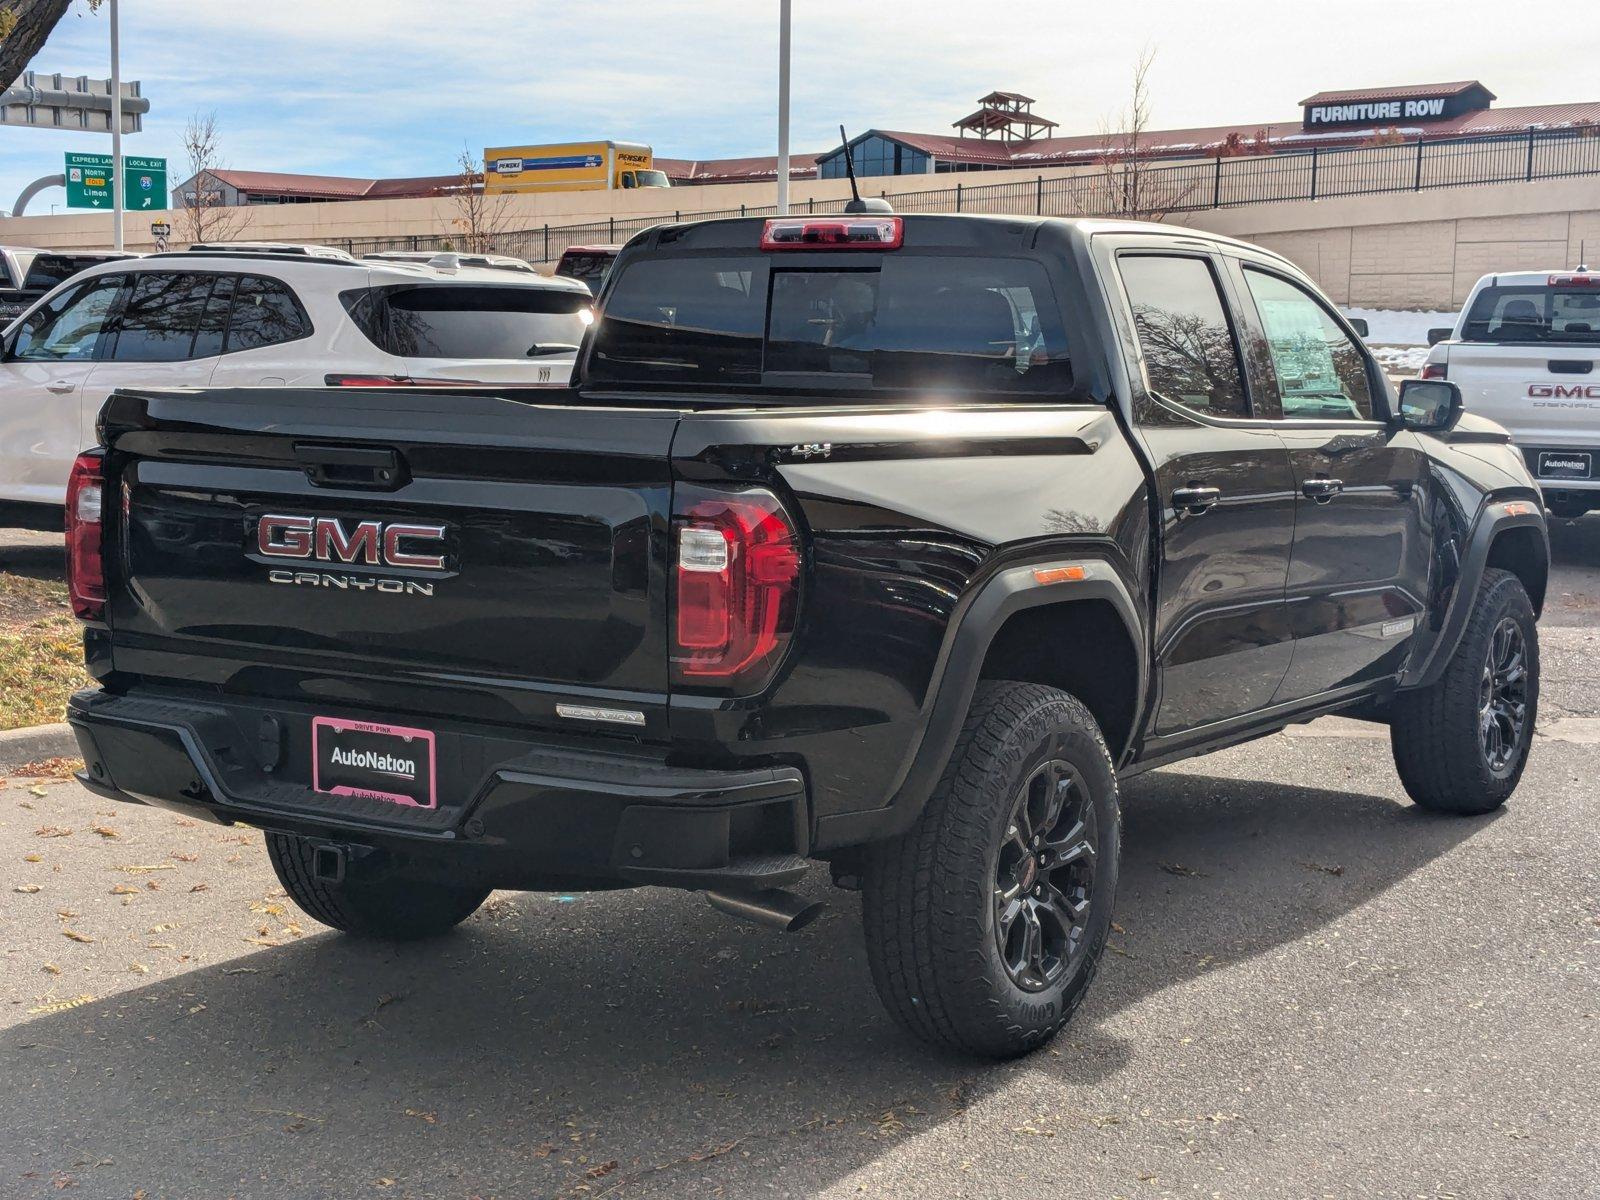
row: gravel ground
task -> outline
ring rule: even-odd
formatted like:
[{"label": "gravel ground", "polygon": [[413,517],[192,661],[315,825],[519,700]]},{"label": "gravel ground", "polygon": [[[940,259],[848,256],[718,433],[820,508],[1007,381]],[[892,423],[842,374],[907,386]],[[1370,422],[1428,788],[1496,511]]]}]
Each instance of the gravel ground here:
[{"label": "gravel ground", "polygon": [[422,947],[365,946],[328,934],[281,897],[256,833],[97,800],[71,783],[12,779],[0,794],[0,1195],[128,1198],[866,1196],[938,1198],[1000,1196],[1591,1197],[1600,1165],[1600,801],[1600,673],[1595,667],[1600,517],[1554,530],[1559,566],[1544,627],[1545,727],[1519,793],[1504,812],[1482,821],[1430,818],[1403,802],[1381,729],[1334,719],[1128,782],[1126,856],[1113,951],[1075,1023],[1047,1052],[999,1068],[930,1052],[900,1035],[878,1006],[866,972],[855,896],[829,891],[830,913],[802,934],[784,936],[727,921],[690,894],[498,895],[455,936]]}]

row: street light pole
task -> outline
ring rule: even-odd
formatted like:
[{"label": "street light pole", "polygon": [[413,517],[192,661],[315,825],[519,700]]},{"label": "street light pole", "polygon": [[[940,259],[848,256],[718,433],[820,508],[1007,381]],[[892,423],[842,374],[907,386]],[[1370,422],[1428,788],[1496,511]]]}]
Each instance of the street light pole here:
[{"label": "street light pole", "polygon": [[110,39],[112,168],[110,177],[113,201],[114,235],[113,240],[114,250],[124,250],[123,168],[121,148],[122,119],[119,39],[118,0],[109,0]]},{"label": "street light pole", "polygon": [[789,212],[789,190],[790,182],[789,159],[790,77],[790,46],[791,0],[780,0],[778,111],[777,212],[786,216]]}]

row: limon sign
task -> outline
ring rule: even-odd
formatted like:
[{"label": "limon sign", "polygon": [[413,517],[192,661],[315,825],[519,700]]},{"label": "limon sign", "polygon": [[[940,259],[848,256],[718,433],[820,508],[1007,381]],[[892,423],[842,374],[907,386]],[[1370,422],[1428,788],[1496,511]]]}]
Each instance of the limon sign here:
[{"label": "limon sign", "polygon": [[[65,156],[65,177],[68,207],[109,210],[113,208],[111,186],[112,159],[110,155],[67,152]],[[132,211],[159,211],[168,208],[166,160],[161,158],[141,158],[124,155],[123,160],[123,201],[125,209]]]}]

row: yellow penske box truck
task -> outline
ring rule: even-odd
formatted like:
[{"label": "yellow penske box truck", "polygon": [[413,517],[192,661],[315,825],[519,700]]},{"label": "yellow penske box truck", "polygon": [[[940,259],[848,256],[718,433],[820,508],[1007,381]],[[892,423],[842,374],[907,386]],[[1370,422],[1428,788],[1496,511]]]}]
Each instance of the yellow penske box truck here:
[{"label": "yellow penske box truck", "polygon": [[509,193],[603,190],[671,186],[664,172],[654,169],[652,148],[645,145],[612,141],[591,141],[485,149],[485,191],[490,194]]}]

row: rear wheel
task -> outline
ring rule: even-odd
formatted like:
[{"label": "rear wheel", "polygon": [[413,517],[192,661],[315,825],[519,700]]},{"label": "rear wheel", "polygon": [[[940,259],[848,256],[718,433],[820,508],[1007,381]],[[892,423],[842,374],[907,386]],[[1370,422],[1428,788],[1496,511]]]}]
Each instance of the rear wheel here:
[{"label": "rear wheel", "polygon": [[1530,600],[1517,576],[1493,567],[1484,573],[1465,631],[1443,675],[1433,686],[1396,696],[1391,723],[1391,743],[1401,782],[1414,802],[1429,810],[1463,814],[1487,813],[1503,804],[1517,785],[1529,754],[1537,712],[1539,659],[1535,619]]},{"label": "rear wheel", "polygon": [[1109,929],[1121,844],[1115,773],[1094,718],[1075,697],[1035,684],[994,682],[981,685],[943,778],[911,831],[872,850],[862,889],[866,946],[875,984],[889,1012],[911,1033],[935,1044],[996,1058],[1013,1057],[1043,1044],[1069,1020],[1095,974]]},{"label": "rear wheel", "polygon": [[339,931],[358,936],[397,941],[422,939],[443,934],[471,915],[486,900],[490,889],[453,887],[435,882],[412,880],[390,874],[378,875],[362,871],[359,864],[351,864],[337,883],[318,878],[314,870],[315,846],[305,838],[270,832],[266,834],[268,854],[278,877],[289,897],[312,918]]}]

